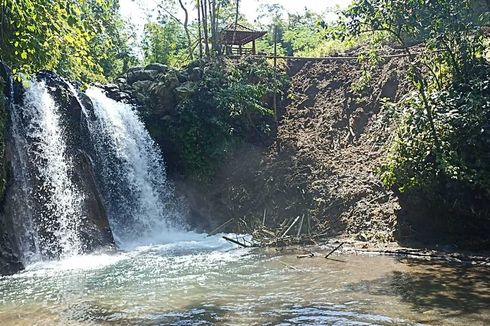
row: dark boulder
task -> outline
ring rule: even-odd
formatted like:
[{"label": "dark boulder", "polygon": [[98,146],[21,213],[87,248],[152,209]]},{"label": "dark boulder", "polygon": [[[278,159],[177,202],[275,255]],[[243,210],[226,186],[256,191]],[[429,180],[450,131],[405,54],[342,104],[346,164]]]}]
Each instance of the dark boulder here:
[{"label": "dark boulder", "polygon": [[155,70],[136,70],[134,71],[128,71],[127,73],[127,77],[126,79],[128,84],[134,84],[135,82],[142,81],[151,81],[157,79],[157,77],[161,73]]},{"label": "dark boulder", "polygon": [[166,65],[158,63],[151,63],[145,67],[145,70],[153,70],[162,73],[166,73],[169,69],[170,68]]},{"label": "dark boulder", "polygon": [[[6,159],[5,158],[5,149],[6,143],[5,134],[6,120],[8,115],[7,110],[12,99],[10,97],[10,87],[13,87],[8,82],[9,78],[11,78],[9,69],[0,62],[0,169],[1,173],[0,182],[0,201],[4,201],[4,193],[7,181],[7,177],[5,174]],[[12,235],[12,230],[7,226],[8,222],[4,214],[0,214],[0,275],[8,275],[13,274],[23,269],[24,267],[14,249],[14,243]]]},{"label": "dark boulder", "polygon": [[85,207],[87,214],[83,222],[80,232],[83,243],[83,247],[90,251],[109,245],[113,245],[114,241],[107,216],[107,212],[101,196],[94,172],[94,164],[89,154],[83,150],[79,149],[75,155],[74,178],[75,183],[83,186],[83,190],[85,195]]},{"label": "dark boulder", "polygon": [[196,82],[197,82],[201,80],[203,76],[203,70],[199,67],[195,67],[191,69],[189,73],[189,81]]},{"label": "dark boulder", "polygon": [[10,235],[5,230],[5,226],[0,226],[0,275],[10,275],[24,269],[23,265],[16,254],[14,254],[13,245],[10,239]]}]

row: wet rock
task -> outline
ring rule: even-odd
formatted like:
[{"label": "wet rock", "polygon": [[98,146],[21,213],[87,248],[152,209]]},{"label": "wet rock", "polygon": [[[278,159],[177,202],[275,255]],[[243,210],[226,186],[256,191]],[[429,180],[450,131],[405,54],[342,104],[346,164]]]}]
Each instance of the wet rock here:
[{"label": "wet rock", "polygon": [[177,77],[180,83],[183,83],[188,81],[189,79],[189,73],[186,71],[182,71],[180,72],[179,72]]},{"label": "wet rock", "polygon": [[[0,275],[8,275],[16,273],[24,268],[17,255],[15,252],[13,243],[12,230],[7,224],[11,224],[12,221],[8,221],[4,214],[0,214]],[[3,200],[5,186],[8,181],[5,176],[4,171],[6,164],[4,152],[5,144],[5,134],[4,130],[5,122],[4,120],[7,115],[7,109],[9,101],[13,100],[8,97],[9,91],[7,83],[8,76],[10,73],[9,69],[0,62],[0,125],[2,126],[0,134],[0,168],[2,172],[1,175],[0,196]]]},{"label": "wet rock", "polygon": [[107,84],[103,87],[108,91],[112,91],[116,92],[120,90],[119,89],[118,85],[114,84]]},{"label": "wet rock", "polygon": [[[5,232],[1,232],[4,233],[0,237],[0,275],[10,275],[18,272],[24,269],[24,267],[17,256],[13,253],[12,244],[9,239],[10,235]],[[0,227],[0,231],[3,231],[4,227]]]},{"label": "wet rock", "polygon": [[116,79],[115,82],[118,86],[120,89],[121,87],[122,86],[127,84],[127,80],[124,78],[120,77]]},{"label": "wet rock", "polygon": [[131,73],[143,70],[145,68],[141,66],[135,66],[130,68],[127,71],[128,74]]},{"label": "wet rock", "polygon": [[85,202],[86,209],[88,213],[83,221],[83,224],[80,231],[82,235],[83,247],[91,251],[95,249],[109,245],[113,245],[114,241],[108,220],[106,210],[97,184],[92,160],[88,153],[80,149],[75,154],[75,169],[74,178],[76,183],[84,186]]},{"label": "wet rock", "polygon": [[185,99],[190,97],[195,91],[196,84],[191,82],[187,82],[176,88],[175,89],[175,94],[178,101],[181,101]]},{"label": "wet rock", "polygon": [[128,70],[127,76],[127,80],[128,84],[132,84],[139,81],[151,81],[156,79],[160,73],[160,72],[153,70],[138,70],[130,72]]},{"label": "wet rock", "polygon": [[132,87],[135,92],[140,93],[148,92],[148,91],[153,83],[152,81],[146,80],[143,80],[133,83]]},{"label": "wet rock", "polygon": [[165,77],[165,82],[168,88],[173,89],[174,89],[180,85],[182,83],[179,81],[178,74],[174,71],[167,73]]},{"label": "wet rock", "polygon": [[143,93],[137,92],[133,92],[132,95],[135,99],[141,103],[145,103],[147,99],[147,98]]},{"label": "wet rock", "polygon": [[170,88],[165,82],[161,82],[157,84],[153,84],[150,90],[150,94],[152,101],[150,108],[152,113],[158,115],[173,112],[177,104],[175,98],[174,92],[172,91],[176,88]]},{"label": "wet rock", "polygon": [[201,68],[199,67],[194,67],[190,72],[189,77],[189,81],[197,82],[202,79],[203,72]]},{"label": "wet rock", "polygon": [[145,70],[152,70],[156,71],[160,73],[166,73],[169,69],[170,68],[166,65],[158,63],[151,63],[145,67]]}]

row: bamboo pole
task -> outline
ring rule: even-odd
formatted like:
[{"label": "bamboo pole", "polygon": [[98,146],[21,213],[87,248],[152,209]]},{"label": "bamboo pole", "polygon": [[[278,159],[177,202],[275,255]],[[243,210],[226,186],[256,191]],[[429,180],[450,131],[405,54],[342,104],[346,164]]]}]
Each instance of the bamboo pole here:
[{"label": "bamboo pole", "polygon": [[283,234],[280,238],[283,238],[291,229],[296,223],[299,220],[300,216],[297,216],[291,224]]},{"label": "bamboo pole", "polygon": [[273,75],[274,83],[273,105],[274,111],[274,116],[276,123],[278,119],[277,114],[277,80],[276,82],[277,76],[277,25],[274,25],[274,31],[273,35],[274,45],[274,52],[273,61],[274,71]]},{"label": "bamboo pole", "polygon": [[327,258],[336,251],[343,245],[344,245],[344,242],[342,242],[342,243],[332,250],[324,257]]},{"label": "bamboo pole", "polygon": [[304,220],[305,215],[303,214],[301,218],[301,221],[298,228],[297,237],[299,237],[301,233]]}]

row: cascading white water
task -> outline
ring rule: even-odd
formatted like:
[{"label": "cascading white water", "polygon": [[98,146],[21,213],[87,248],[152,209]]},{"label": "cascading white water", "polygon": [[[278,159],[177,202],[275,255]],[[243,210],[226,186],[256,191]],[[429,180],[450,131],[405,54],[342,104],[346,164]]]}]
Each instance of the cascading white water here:
[{"label": "cascading white water", "polygon": [[129,242],[157,237],[165,241],[165,234],[180,228],[180,209],[174,198],[172,186],[167,182],[165,169],[161,152],[152,139],[135,110],[131,105],[115,101],[107,97],[100,89],[93,87],[88,89],[86,93],[93,102],[96,119],[88,124],[97,153],[96,158],[99,168],[99,173],[102,184],[103,192],[108,207],[109,217],[115,238],[120,242]]},{"label": "cascading white water", "polygon": [[[32,81],[26,91],[23,105],[16,107],[12,115],[13,135],[15,142],[15,146],[18,152],[17,156],[21,162],[18,168],[20,173],[18,177],[24,178],[23,184],[24,192],[29,197],[34,197],[43,208],[38,209],[28,206],[28,210],[31,217],[23,228],[27,229],[32,228],[29,232],[32,239],[36,244],[35,248],[40,249],[42,255],[49,255],[58,253],[62,256],[69,256],[81,253],[83,249],[79,231],[84,218],[82,206],[84,197],[71,180],[71,174],[73,170],[72,162],[67,154],[67,148],[64,131],[61,125],[59,108],[48,91],[44,82]],[[37,171],[35,178],[27,178],[26,158]]]},{"label": "cascading white water", "polygon": [[34,205],[33,204],[33,186],[32,177],[29,172],[27,155],[26,151],[27,143],[22,131],[22,120],[19,111],[13,102],[14,96],[14,86],[12,76],[9,76],[10,102],[9,113],[10,111],[12,141],[13,145],[14,153],[12,153],[12,179],[19,185],[13,188],[16,193],[12,196],[15,209],[12,210],[14,215],[12,220],[14,221],[17,232],[16,238],[19,249],[19,253],[24,264],[38,260],[40,251],[39,235],[35,226],[33,218]]}]

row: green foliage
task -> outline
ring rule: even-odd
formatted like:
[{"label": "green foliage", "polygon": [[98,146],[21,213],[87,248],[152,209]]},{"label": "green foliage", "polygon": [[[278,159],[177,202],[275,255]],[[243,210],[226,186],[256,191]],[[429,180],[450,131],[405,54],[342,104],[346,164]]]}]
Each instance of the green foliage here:
[{"label": "green foliage", "polygon": [[[428,195],[427,199],[432,199],[432,204],[446,210],[462,211],[471,206],[462,204],[468,198],[480,198],[482,193],[490,197],[490,137],[488,132],[490,117],[490,65],[483,59],[484,51],[483,26],[488,19],[473,6],[473,1],[447,0],[422,1],[418,0],[400,1],[376,0],[358,0],[345,12],[341,27],[345,30],[339,35],[357,35],[384,32],[403,49],[409,59],[409,75],[417,91],[399,104],[399,124],[398,133],[387,159],[380,171],[382,181],[388,186],[394,186],[400,191],[415,191]],[[413,54],[412,44],[423,44],[417,47],[418,55]],[[468,216],[479,215],[472,207]]]},{"label": "green foliage", "polygon": [[[360,35],[366,33],[385,32],[407,52],[411,54],[410,45],[423,42],[426,49],[430,51],[429,65],[446,65],[454,77],[464,77],[464,69],[471,67],[472,60],[482,52],[482,40],[483,32],[481,27],[487,20],[487,15],[476,15],[476,10],[470,0],[437,0],[431,1],[411,0],[407,1],[375,0],[360,0],[354,2],[352,6],[344,12],[342,22],[339,26],[341,35]],[[435,79],[442,77],[434,74]],[[438,83],[442,80],[433,80]]]},{"label": "green foliage", "polygon": [[376,36],[366,40],[366,51],[362,52],[358,55],[358,62],[362,67],[362,73],[360,78],[352,82],[351,87],[352,91],[356,93],[360,93],[369,85],[372,80],[375,69],[384,61],[383,57],[379,53],[381,48],[375,45],[379,44],[383,38],[383,34],[377,34]]},{"label": "green foliage", "polygon": [[273,54],[274,34],[274,28],[277,28],[277,51],[279,55],[314,57],[330,56],[347,51],[364,41],[357,38],[353,38],[341,40],[328,37],[338,27],[332,26],[326,26],[322,16],[308,10],[301,14],[287,14],[287,20],[282,17],[286,16],[283,6],[278,5],[263,5],[263,13],[259,15],[259,19],[264,19],[269,23],[263,24],[259,23],[257,28],[263,30],[267,30],[268,34],[264,38],[257,40],[257,48],[260,53]]},{"label": "green foliage", "polygon": [[[230,156],[241,142],[246,141],[257,143],[263,142],[270,136],[273,122],[273,113],[266,102],[266,98],[274,89],[273,69],[264,61],[259,63],[255,60],[243,61],[238,64],[227,61],[216,60],[205,65],[203,79],[191,86],[193,90],[180,101],[176,115],[176,120],[172,122],[172,128],[166,128],[172,141],[176,147],[182,149],[181,165],[185,175],[198,180],[204,181],[212,177],[223,160]],[[286,82],[284,75],[279,74],[278,87]]]},{"label": "green foliage", "polygon": [[166,64],[173,66],[181,66],[188,63],[189,57],[188,59],[187,46],[185,40],[184,29],[180,24],[172,20],[158,23],[154,22],[150,22],[145,25],[142,46],[144,53],[144,60],[146,64],[156,62]]},{"label": "green foliage", "polygon": [[32,73],[42,69],[57,70],[65,76],[86,81],[103,80],[105,76],[116,76],[123,68],[123,64],[116,61],[127,62],[131,57],[130,52],[126,46],[125,37],[120,31],[122,23],[119,17],[119,6],[117,0],[104,1],[100,0],[0,0],[0,15],[1,29],[0,36],[1,60],[12,66],[15,72]]},{"label": "green foliage", "polygon": [[383,167],[381,173],[382,181],[388,185],[396,185],[401,191],[422,189],[429,192],[440,186],[449,182],[456,182],[460,184],[466,184],[477,190],[482,190],[490,194],[490,65],[483,63],[474,67],[472,78],[466,82],[456,82],[450,85],[447,89],[431,93],[430,104],[434,117],[434,122],[442,145],[438,149],[432,139],[431,130],[427,115],[423,113],[425,108],[419,97],[414,95],[403,104],[403,116],[395,142],[389,156],[387,164]]}]

